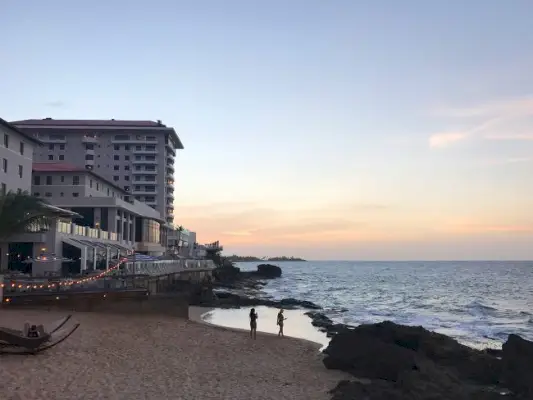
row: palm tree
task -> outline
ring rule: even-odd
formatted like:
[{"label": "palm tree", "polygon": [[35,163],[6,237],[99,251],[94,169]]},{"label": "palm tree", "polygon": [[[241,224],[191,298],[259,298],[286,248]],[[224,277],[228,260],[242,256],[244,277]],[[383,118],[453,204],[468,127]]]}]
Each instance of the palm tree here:
[{"label": "palm tree", "polygon": [[176,229],[178,232],[179,233],[178,236],[177,246],[178,250],[178,255],[180,255],[180,244],[182,232],[184,231],[184,227],[181,225],[179,225]]},{"label": "palm tree", "polygon": [[[6,194],[0,195],[0,243],[6,242],[10,237],[27,231],[33,227],[43,226],[47,225],[52,218],[57,215],[57,212],[48,206],[43,200],[31,195],[27,192],[13,192],[11,191]],[[2,266],[0,266],[0,270],[3,270]]]}]

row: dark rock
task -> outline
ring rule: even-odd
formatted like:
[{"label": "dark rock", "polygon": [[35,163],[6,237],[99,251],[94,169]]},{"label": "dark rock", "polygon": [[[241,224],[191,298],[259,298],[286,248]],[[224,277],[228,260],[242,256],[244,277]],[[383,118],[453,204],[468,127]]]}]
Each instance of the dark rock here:
[{"label": "dark rock", "polygon": [[375,379],[382,379],[392,381],[397,381],[401,372],[407,370],[411,370],[417,368],[416,353],[410,350],[366,336],[362,334],[357,333],[354,335],[339,334],[333,337],[328,347],[323,353],[327,354],[323,361],[326,368],[342,370],[350,373],[354,376]]},{"label": "dark rock", "polygon": [[267,278],[274,278],[281,277],[282,273],[282,271],[280,267],[275,265],[269,264],[261,264],[257,266],[257,275]]},{"label": "dark rock", "polygon": [[[384,322],[379,324],[363,325],[353,328],[347,327],[335,334],[325,352],[324,365],[330,369],[338,369],[351,373],[354,377],[371,379],[371,384],[361,384],[361,382],[344,382],[332,391],[334,400],[361,399],[434,400],[440,399],[467,400],[492,400],[501,397],[499,383],[502,365],[498,358],[484,352],[475,350],[462,345],[449,337],[428,331],[421,327],[411,327],[398,325],[391,322]],[[531,376],[531,367],[522,369]],[[510,393],[504,399],[514,398]]]},{"label": "dark rock", "polygon": [[294,306],[298,308],[312,309],[316,310],[321,309],[321,307],[312,302],[309,301],[299,300],[292,298],[286,298],[279,301],[279,305],[284,308]]},{"label": "dark rock", "polygon": [[507,342],[502,345],[502,379],[508,388],[514,392],[522,396],[526,399],[533,399],[533,343],[511,333],[508,338]]}]

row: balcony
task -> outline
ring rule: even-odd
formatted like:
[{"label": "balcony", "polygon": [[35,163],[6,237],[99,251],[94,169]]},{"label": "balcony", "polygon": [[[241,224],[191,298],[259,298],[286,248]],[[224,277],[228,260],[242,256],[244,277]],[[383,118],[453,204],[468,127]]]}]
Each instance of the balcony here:
[{"label": "balcony", "polygon": [[153,195],[157,195],[157,190],[146,190],[145,188],[141,188],[138,190],[137,191],[134,187],[133,190],[130,192],[134,195],[149,195],[147,196]]},{"label": "balcony", "polygon": [[158,161],[156,160],[134,160],[133,159],[132,164],[141,165],[157,165],[158,163]]},{"label": "balcony", "polygon": [[172,199],[173,201],[174,197],[174,194],[172,193],[167,193],[166,196],[167,199]]},{"label": "balcony", "polygon": [[157,139],[158,138],[149,140],[145,138],[138,138],[134,135],[133,135],[128,138],[115,138],[114,136],[110,143],[117,144],[130,144],[134,145],[150,143],[150,144],[154,144],[158,142]]},{"label": "balcony", "polygon": [[176,152],[171,142],[169,141],[168,140],[165,144],[165,146],[168,152],[174,156],[176,155]]},{"label": "balcony", "polygon": [[169,173],[167,172],[173,173],[175,170],[174,166],[170,164],[168,164],[166,165],[167,173]]},{"label": "balcony", "polygon": [[134,154],[138,154],[140,155],[145,154],[152,155],[156,155],[158,154],[158,150],[156,149],[151,150],[145,149],[138,150],[134,149],[133,152]]},{"label": "balcony", "polygon": [[85,136],[85,134],[82,138],[82,143],[87,144],[95,144],[99,141],[98,140],[96,137],[92,136]]},{"label": "balcony", "polygon": [[172,155],[167,153],[166,158],[167,165],[168,163],[173,164],[175,160],[175,157]]},{"label": "balcony", "polygon": [[118,241],[118,237],[117,233],[99,230],[99,229],[76,225],[76,224],[58,221],[57,226],[57,232],[69,235],[82,236],[89,238],[103,239],[104,240]]},{"label": "balcony", "polygon": [[158,171],[156,170],[134,170],[130,172],[134,175],[157,175],[158,173]]}]

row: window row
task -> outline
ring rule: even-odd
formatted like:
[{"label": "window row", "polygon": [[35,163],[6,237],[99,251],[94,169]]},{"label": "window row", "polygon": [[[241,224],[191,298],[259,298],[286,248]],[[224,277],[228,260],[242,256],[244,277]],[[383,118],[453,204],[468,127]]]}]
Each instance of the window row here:
[{"label": "window row", "polygon": [[[2,164],[2,171],[7,174],[8,172],[8,160],[4,158],[3,157]],[[23,176],[23,167],[22,165],[18,165],[18,175],[21,179]]]},{"label": "window row", "polygon": [[[3,141],[3,145],[6,149],[10,148],[9,145],[10,141],[10,137],[8,134],[4,134]],[[20,155],[24,155],[25,151],[25,145],[23,141],[20,141],[19,144],[19,151]]]}]

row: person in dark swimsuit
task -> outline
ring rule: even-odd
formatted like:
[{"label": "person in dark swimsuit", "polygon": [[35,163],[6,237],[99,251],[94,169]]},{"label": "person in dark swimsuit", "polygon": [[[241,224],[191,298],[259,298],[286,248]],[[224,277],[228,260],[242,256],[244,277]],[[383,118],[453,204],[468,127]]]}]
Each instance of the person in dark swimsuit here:
[{"label": "person in dark swimsuit", "polygon": [[257,327],[257,320],[258,316],[253,307],[250,311],[249,317],[250,319],[250,337],[254,339],[256,339]]},{"label": "person in dark swimsuit", "polygon": [[279,327],[278,338],[279,336],[283,337],[284,335],[283,329],[284,325],[284,322],[287,318],[284,317],[283,313],[283,309],[280,309],[280,310],[277,316],[277,324]]}]

